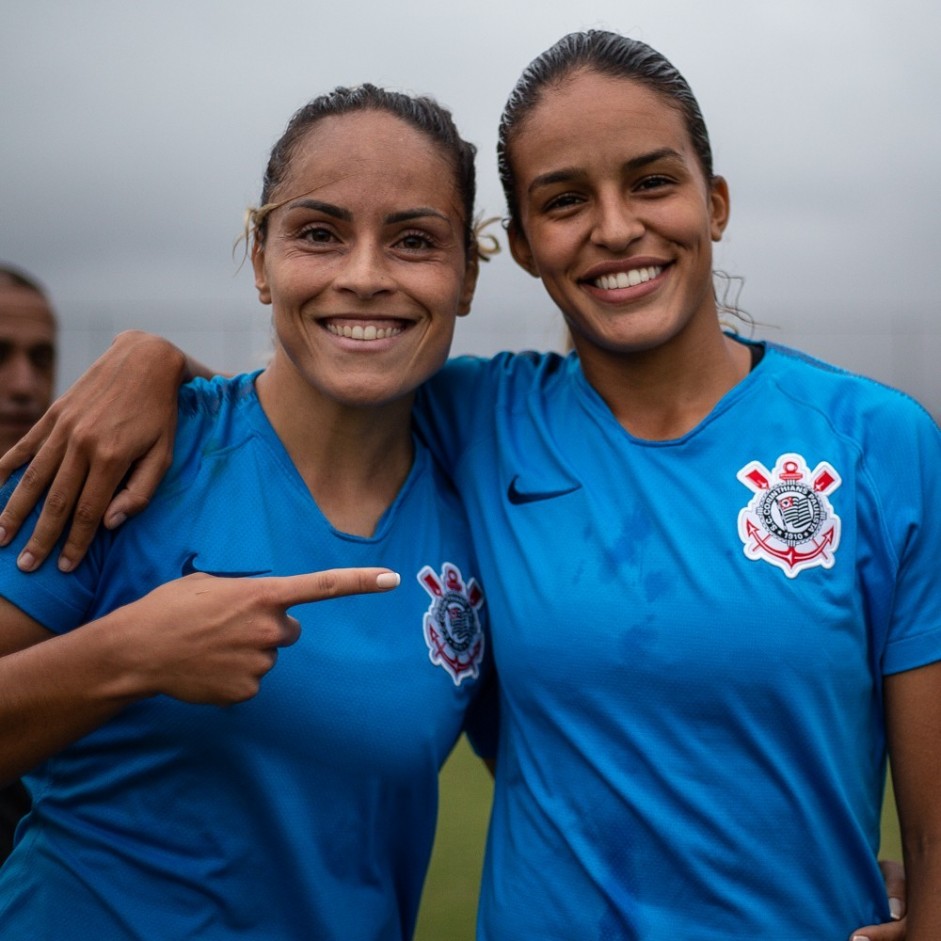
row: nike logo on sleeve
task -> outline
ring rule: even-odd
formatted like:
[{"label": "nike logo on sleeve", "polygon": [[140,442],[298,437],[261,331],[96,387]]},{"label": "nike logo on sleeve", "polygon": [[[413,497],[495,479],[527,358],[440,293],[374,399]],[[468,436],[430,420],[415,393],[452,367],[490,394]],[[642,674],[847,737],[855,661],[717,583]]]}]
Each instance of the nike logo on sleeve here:
[{"label": "nike logo on sleeve", "polygon": [[507,493],[508,498],[511,504],[520,505],[547,500],[566,495],[581,489],[581,484],[576,484],[567,488],[547,491],[520,491],[517,486],[519,474],[510,481]]},{"label": "nike logo on sleeve", "polygon": [[182,575],[185,576],[199,572],[217,577],[228,577],[232,578],[247,577],[270,574],[271,569],[252,571],[212,571],[203,569],[196,567],[197,553],[189,553],[183,561],[181,569]]}]

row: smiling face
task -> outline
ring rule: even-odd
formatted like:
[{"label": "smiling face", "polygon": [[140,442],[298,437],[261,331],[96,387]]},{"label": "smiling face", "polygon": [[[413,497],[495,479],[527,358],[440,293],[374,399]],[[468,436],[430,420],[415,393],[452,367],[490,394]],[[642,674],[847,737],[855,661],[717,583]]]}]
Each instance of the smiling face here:
[{"label": "smiling face", "polygon": [[442,365],[449,351],[456,316],[468,313],[477,267],[465,252],[464,219],[454,168],[438,145],[418,129],[383,111],[369,110],[325,118],[314,124],[297,145],[286,176],[272,198],[280,205],[266,218],[264,239],[252,250],[256,284],[261,301],[272,305],[277,345],[274,363],[279,380],[301,384],[345,406],[378,406],[407,396]]},{"label": "smiling face", "polygon": [[694,344],[718,331],[712,280],[712,242],[720,238],[728,218],[728,191],[721,177],[707,183],[681,115],[667,99],[635,81],[580,70],[547,90],[515,131],[507,149],[515,174],[519,216],[510,229],[510,246],[517,261],[544,284],[565,317],[587,373],[596,363],[682,343]]}]

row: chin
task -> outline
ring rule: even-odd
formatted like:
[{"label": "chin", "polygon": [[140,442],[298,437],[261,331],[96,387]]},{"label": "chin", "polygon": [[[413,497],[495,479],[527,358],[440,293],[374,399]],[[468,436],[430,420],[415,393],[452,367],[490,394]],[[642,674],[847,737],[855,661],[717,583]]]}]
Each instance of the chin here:
[{"label": "chin", "polygon": [[338,390],[334,393],[335,400],[342,406],[353,409],[382,409],[402,402],[406,399],[409,406],[414,395],[415,389],[388,388],[389,386],[365,384],[352,389]]}]

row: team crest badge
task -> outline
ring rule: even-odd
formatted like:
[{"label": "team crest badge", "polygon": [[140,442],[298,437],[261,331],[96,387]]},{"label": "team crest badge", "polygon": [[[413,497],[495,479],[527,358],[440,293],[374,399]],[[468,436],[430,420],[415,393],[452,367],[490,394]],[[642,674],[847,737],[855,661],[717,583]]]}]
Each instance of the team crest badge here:
[{"label": "team crest badge", "polygon": [[791,579],[805,569],[819,566],[828,569],[833,566],[840,539],[841,520],[834,512],[828,498],[841,484],[841,477],[829,463],[821,462],[811,471],[802,456],[791,452],[779,457],[773,471],[769,471],[759,462],[753,461],[739,471],[736,477],[755,494],[738,516],[738,530],[747,557],[754,560],[761,559],[781,569]]},{"label": "team crest badge", "polygon": [[484,594],[474,578],[465,584],[460,570],[453,564],[445,563],[439,576],[430,566],[423,567],[416,577],[432,598],[429,610],[424,614],[423,630],[431,662],[447,671],[457,687],[467,678],[477,678],[483,657],[486,642],[477,613],[484,603]]}]

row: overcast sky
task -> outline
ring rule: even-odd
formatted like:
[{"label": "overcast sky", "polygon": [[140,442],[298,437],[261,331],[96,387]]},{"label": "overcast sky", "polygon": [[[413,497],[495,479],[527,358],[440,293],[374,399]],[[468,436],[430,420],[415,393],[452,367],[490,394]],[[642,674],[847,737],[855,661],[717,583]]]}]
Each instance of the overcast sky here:
[{"label": "overcast sky", "polygon": [[[718,171],[730,181],[733,212],[716,266],[746,279],[739,303],[759,322],[758,335],[793,344],[906,389],[941,414],[941,335],[936,298],[941,210],[941,56],[937,52],[941,7],[927,0],[893,2],[718,0],[528,0],[356,2],[352,0],[164,0],[148,3],[125,0],[1,0],[0,19],[0,257],[40,275],[50,289],[64,326],[61,384],[72,380],[117,330],[133,325],[165,333],[220,369],[236,370],[257,364],[266,349],[268,314],[231,252],[246,206],[256,201],[268,150],[297,106],[334,85],[367,81],[435,96],[453,110],[463,134],[479,146],[480,211],[497,216],[504,211],[493,159],[497,121],[506,96],[525,64],[567,31],[606,27],[643,39],[670,57],[691,83],[710,127]],[[505,348],[557,346],[561,322],[542,290],[504,254],[484,269],[472,316],[459,325],[456,350],[489,353]]]}]

